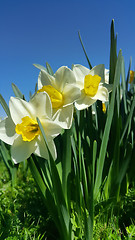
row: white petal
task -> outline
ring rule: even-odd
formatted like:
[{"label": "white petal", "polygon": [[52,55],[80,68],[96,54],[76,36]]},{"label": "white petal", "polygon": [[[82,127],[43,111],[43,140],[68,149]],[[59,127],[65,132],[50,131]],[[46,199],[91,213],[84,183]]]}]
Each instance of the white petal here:
[{"label": "white petal", "polygon": [[34,112],[33,113],[33,114],[35,118],[38,117],[46,116],[50,118],[51,118],[52,114],[52,106],[51,101],[47,93],[43,92],[41,92],[37,94],[30,100],[29,105],[30,103],[32,107]]},{"label": "white petal", "polygon": [[77,65],[73,65],[73,72],[76,73],[74,74],[78,76],[78,79],[80,76],[80,79],[84,77],[90,73],[90,69],[86,67],[79,64],[75,64]]},{"label": "white petal", "polygon": [[92,76],[97,75],[101,77],[101,83],[104,83],[105,82],[104,78],[104,74],[105,70],[104,64],[100,64],[94,67],[90,70],[90,73]]},{"label": "white petal", "polygon": [[62,128],[67,129],[71,128],[73,117],[74,108],[73,104],[66,106],[60,109],[54,114],[53,118]]},{"label": "white petal", "polygon": [[0,139],[6,143],[10,145],[12,145],[17,135],[15,131],[15,125],[10,117],[7,118],[0,122]]},{"label": "white petal", "polygon": [[87,108],[93,104],[96,100],[95,100],[88,96],[84,94],[82,94],[80,98],[75,102],[75,106],[78,110],[82,110]]},{"label": "white petal", "polygon": [[105,83],[109,84],[109,69],[105,69]]},{"label": "white petal", "polygon": [[[46,145],[42,136],[40,136],[37,141],[37,147],[34,153],[37,155],[46,159],[50,158],[49,157],[48,151]],[[54,143],[52,139],[49,143],[48,141],[48,146],[53,158],[56,159],[57,155],[56,148]]]},{"label": "white petal", "polygon": [[62,129],[62,128],[59,123],[58,124],[56,120],[54,121],[50,119],[41,119],[41,123],[47,138],[49,141],[57,136],[61,133]]},{"label": "white petal", "polygon": [[38,89],[41,89],[43,86],[48,85],[52,85],[54,82],[54,77],[50,75],[50,74],[45,71],[41,71],[39,74],[38,81]]},{"label": "white petal", "polygon": [[109,101],[108,100],[109,94],[107,88],[106,88],[101,85],[101,86],[98,87],[98,90],[95,96],[93,97],[92,98],[92,99],[99,100],[103,102]]},{"label": "white petal", "polygon": [[11,147],[11,155],[14,162],[14,163],[18,163],[23,161],[29,158],[32,153],[36,150],[36,145],[34,144],[36,144],[35,140],[34,140],[30,142],[24,141],[22,140],[22,136],[20,135],[19,134],[18,138],[16,138],[12,146]]},{"label": "white petal", "polygon": [[70,84],[66,84],[63,90],[64,102],[64,106],[72,103],[80,97],[81,93],[80,89],[77,87],[75,86],[77,85]]},{"label": "white petal", "polygon": [[79,88],[82,89],[84,88],[84,79],[86,75],[90,74],[90,69],[87,68],[81,65],[78,64],[73,66],[73,71],[75,75],[76,79],[76,83]]},{"label": "white petal", "polygon": [[89,97],[89,100],[87,96],[84,100],[83,98],[83,102],[81,101],[79,101],[75,102],[75,106],[78,110],[82,110],[87,108],[91,106],[92,104],[96,102],[97,101],[90,98]]},{"label": "white petal", "polygon": [[22,122],[22,118],[25,116],[30,116],[28,117],[33,118],[33,115],[35,111],[31,104],[30,104],[27,102],[19,98],[11,97],[9,102],[9,106],[11,115],[12,118],[14,123],[17,124]]},{"label": "white petal", "polygon": [[107,88],[108,92],[110,93],[111,92],[113,88],[113,84],[107,84],[105,83],[101,86],[105,86],[103,87]]},{"label": "white petal", "polygon": [[69,67],[63,66],[59,68],[54,75],[55,77],[55,83],[57,87],[56,87],[58,91],[62,92],[64,87],[65,87],[65,85],[69,83],[71,84],[76,82],[76,81],[73,71],[68,68]]}]

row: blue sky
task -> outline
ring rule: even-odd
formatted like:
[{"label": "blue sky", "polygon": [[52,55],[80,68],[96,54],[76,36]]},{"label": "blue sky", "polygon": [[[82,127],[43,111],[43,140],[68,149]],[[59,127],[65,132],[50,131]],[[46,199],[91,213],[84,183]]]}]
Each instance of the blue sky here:
[{"label": "blue sky", "polygon": [[[78,31],[80,31],[83,41],[92,65],[94,66],[103,62],[108,69],[109,65],[110,37],[110,29],[112,18],[115,22],[115,32],[118,33],[118,51],[121,47],[124,56],[126,68],[127,69],[131,55],[132,57],[132,67],[134,70],[135,54],[135,20],[134,16],[135,10],[135,1],[133,0],[126,1],[118,0],[111,1],[107,0],[97,0],[93,1],[83,0],[72,0],[66,1],[56,0],[50,0],[46,1],[40,0],[1,0],[0,3],[0,92],[8,104],[10,96],[14,96],[11,85],[12,83],[16,84],[21,91],[26,97],[27,101],[29,98],[29,91],[33,91],[38,78],[39,70],[34,67],[32,63],[37,63],[43,65],[47,62],[51,65],[54,72],[61,66],[65,65],[69,67],[74,63],[74,64],[78,63],[88,67],[88,65],[81,47],[78,36]],[[0,105],[0,116],[5,116],[5,113]]]}]

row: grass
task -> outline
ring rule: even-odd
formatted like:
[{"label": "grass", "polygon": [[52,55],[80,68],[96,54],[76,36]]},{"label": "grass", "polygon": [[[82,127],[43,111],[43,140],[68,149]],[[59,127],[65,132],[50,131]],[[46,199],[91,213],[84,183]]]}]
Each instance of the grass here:
[{"label": "grass", "polygon": [[18,170],[18,181],[16,187],[12,188],[8,173],[1,160],[0,165],[0,197],[1,201],[0,206],[0,239],[6,240],[13,239],[43,239],[56,239],[57,233],[55,229],[56,229],[51,218],[48,213],[47,209],[44,206],[43,202],[35,185],[35,182],[31,175],[30,171],[28,169],[25,179],[21,172],[21,169]]},{"label": "grass", "polygon": [[[58,233],[50,215],[44,205],[40,195],[35,184],[35,182],[28,168],[24,177],[22,173],[21,164],[18,170],[17,185],[12,189],[8,172],[5,166],[3,161],[0,161],[0,200],[1,198],[0,207],[0,240],[23,240],[40,239],[52,240],[59,239]],[[126,196],[121,197],[121,199],[118,203],[114,198],[96,205],[95,210],[94,229],[93,238],[94,240],[119,239],[135,239],[135,190],[133,187]],[[79,240],[83,233],[79,231],[79,225],[74,225],[76,233],[76,240]]]}]

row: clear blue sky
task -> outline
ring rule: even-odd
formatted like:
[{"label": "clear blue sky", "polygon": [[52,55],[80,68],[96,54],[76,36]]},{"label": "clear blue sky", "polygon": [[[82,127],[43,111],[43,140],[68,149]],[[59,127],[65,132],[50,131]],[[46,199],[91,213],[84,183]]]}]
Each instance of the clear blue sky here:
[{"label": "clear blue sky", "polygon": [[[97,0],[93,1],[83,0],[72,0],[67,1],[57,0],[50,0],[46,1],[40,0],[1,0],[0,3],[0,92],[8,104],[10,96],[14,96],[12,89],[11,84],[15,83],[26,97],[28,101],[29,91],[33,91],[38,78],[39,70],[34,67],[32,63],[37,63],[43,65],[47,62],[51,65],[54,72],[61,66],[65,65],[69,67],[73,64],[77,63],[88,66],[79,41],[78,34],[78,29],[80,32],[88,55],[93,66],[104,62],[106,68],[109,68],[110,34],[110,25],[113,18],[115,22],[115,32],[118,33],[118,51],[121,47],[124,57],[126,66],[128,66],[130,57],[132,56],[132,66],[134,70],[135,54],[135,0],[115,0],[111,1],[107,0]],[[5,116],[4,111],[0,105],[0,116]]]}]

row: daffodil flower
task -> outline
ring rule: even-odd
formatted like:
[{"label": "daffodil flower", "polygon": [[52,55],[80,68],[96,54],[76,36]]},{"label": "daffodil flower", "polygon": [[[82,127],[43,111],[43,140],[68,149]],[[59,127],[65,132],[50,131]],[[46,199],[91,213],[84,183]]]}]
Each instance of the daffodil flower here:
[{"label": "daffodil flower", "polygon": [[134,71],[130,70],[130,78],[129,83],[131,84],[133,81],[135,76]]},{"label": "daffodil flower", "polygon": [[42,92],[46,92],[49,96],[51,100],[52,104],[53,114],[53,119],[59,121],[63,128],[67,129],[71,127],[73,116],[74,108],[73,103],[79,98],[81,93],[79,88],[76,85],[76,80],[73,72],[68,67],[64,66],[61,66],[56,72],[53,76],[51,75],[41,68],[41,71],[38,78],[38,89],[39,89],[37,93]]},{"label": "daffodil flower", "polygon": [[55,145],[53,139],[61,132],[62,128],[57,122],[52,120],[52,105],[49,96],[45,93],[36,94],[29,102],[27,102],[19,98],[11,97],[9,102],[10,116],[0,122],[0,139],[11,146],[11,156],[14,162],[18,163],[30,157],[31,154],[33,153],[48,160],[48,151],[46,147],[45,143],[38,124],[36,119],[38,117],[43,127],[47,140],[49,149],[54,159],[56,159],[57,155]]},{"label": "daffodil flower", "polygon": [[105,69],[103,64],[98,65],[91,69],[91,70],[81,65],[77,64],[78,65],[73,65],[73,71],[75,75],[76,79],[76,83],[78,87],[79,87],[81,91],[81,95],[79,99],[77,99],[75,103],[75,107],[79,110],[86,109],[98,100],[104,102],[108,101],[109,92],[111,91],[112,86],[109,84],[105,83]]}]

